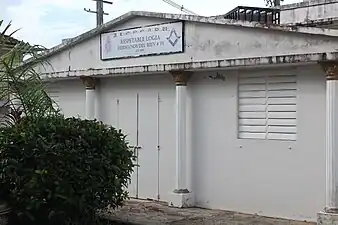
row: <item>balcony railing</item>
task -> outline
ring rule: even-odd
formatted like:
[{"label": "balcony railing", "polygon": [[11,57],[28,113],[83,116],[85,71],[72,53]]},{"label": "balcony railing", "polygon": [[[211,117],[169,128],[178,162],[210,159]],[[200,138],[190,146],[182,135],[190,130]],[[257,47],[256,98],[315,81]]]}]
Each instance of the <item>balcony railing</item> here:
[{"label": "balcony railing", "polygon": [[241,21],[258,22],[260,23],[269,25],[270,24],[280,24],[280,10],[275,8],[261,8],[253,7],[239,6],[224,15],[224,19],[229,19]]}]

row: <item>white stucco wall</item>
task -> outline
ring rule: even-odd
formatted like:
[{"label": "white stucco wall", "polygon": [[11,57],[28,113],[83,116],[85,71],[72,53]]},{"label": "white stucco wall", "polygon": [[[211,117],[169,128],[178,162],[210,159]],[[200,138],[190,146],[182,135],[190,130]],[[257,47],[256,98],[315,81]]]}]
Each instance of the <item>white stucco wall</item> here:
[{"label": "white stucco wall", "polygon": [[338,6],[338,0],[312,0],[308,1],[304,1],[297,3],[281,6],[281,24],[288,24],[301,23],[308,22],[312,20],[322,20],[333,19],[337,18]]},{"label": "white stucco wall", "polygon": [[[161,75],[130,77],[108,78],[101,79],[96,88],[96,115],[100,120],[121,130],[125,134],[130,145],[136,146],[137,141],[140,147],[138,161],[139,167],[132,176],[132,183],[129,188],[130,196],[133,197],[157,199],[159,195],[161,201],[168,201],[170,194],[175,187],[175,90],[175,85],[170,74]],[[80,78],[54,82],[48,86],[53,88],[53,93],[60,108],[66,117],[76,117],[85,118],[85,88]],[[137,95],[139,95],[139,101],[137,104]],[[157,150],[159,145],[160,151]]]},{"label": "white stucco wall", "polygon": [[[226,77],[225,81],[209,78],[217,72],[196,72],[188,84],[188,159],[188,174],[192,175],[188,180],[188,188],[195,193],[197,206],[296,219],[315,220],[317,212],[324,208],[325,193],[325,77],[319,65],[289,68],[283,67],[258,71],[264,74],[272,74],[276,71],[292,70],[297,74],[298,84],[297,115],[297,141],[250,140],[238,139],[237,131],[238,75],[242,73],[249,73],[256,69],[217,71]],[[175,86],[170,74],[158,74],[154,75],[138,75],[126,77],[103,77],[97,87],[96,112],[97,117],[106,123],[122,129],[131,145],[139,144],[139,167],[132,177],[132,183],[129,188],[131,196],[156,199],[160,194],[160,200],[167,201],[175,185]],[[260,29],[187,22],[185,28],[186,51],[180,54],[105,61],[100,61],[98,36],[48,58],[55,71],[107,68],[165,63],[172,63],[234,58],[254,57],[335,51],[338,40],[332,37],[300,34]],[[85,89],[80,78],[57,82],[60,91],[59,104],[66,116],[84,116],[85,102]],[[113,29],[121,29],[167,21],[138,17]]]},{"label": "white stucco wall", "polygon": [[[222,59],[272,56],[279,55],[285,55],[307,53],[330,52],[335,50],[338,43],[338,38],[332,37],[318,36],[257,28],[250,28],[239,26],[220,25],[201,23],[186,22],[185,29],[185,52],[177,54],[156,56],[134,58],[104,61],[100,60],[100,45],[99,36],[83,42],[67,50],[50,57],[49,60],[55,72],[74,70],[81,70],[133,66],[184,62],[213,60]],[[146,25],[165,22],[161,20],[149,18],[138,17],[113,29],[117,30],[128,27],[134,27],[141,24]],[[49,67],[48,72],[54,71]]]},{"label": "white stucco wall", "polygon": [[[188,91],[188,155],[190,159],[188,165],[188,174],[192,175],[188,180],[188,188],[194,192],[197,206],[216,209],[220,209],[302,220],[315,220],[317,212],[324,208],[325,192],[325,77],[318,65],[290,69],[284,68],[261,70],[261,74],[271,74],[285,70],[297,73],[298,87],[297,112],[297,141],[250,140],[238,139],[237,132],[237,76],[241,73],[250,73],[252,70],[224,71],[217,71],[226,77],[225,81],[210,79],[216,72],[195,73],[189,82]],[[139,172],[138,181],[134,172],[133,182],[129,189],[131,196],[135,196],[138,190],[138,197],[156,199],[160,193],[160,200],[166,201],[175,186],[175,87],[170,74],[109,78],[102,78],[100,84],[100,119],[106,123],[122,129],[131,145],[136,145],[138,128],[139,145],[143,148],[139,151]],[[67,116],[84,115],[84,88],[80,80],[60,82],[60,105]],[[139,112],[137,112],[137,93],[139,97]],[[160,152],[156,151],[158,143],[160,147]],[[161,97],[158,109],[158,96]],[[137,113],[139,122],[137,127]]]},{"label": "white stucco wall", "polygon": [[[325,76],[318,66],[296,68],[298,84],[297,115],[297,141],[282,141],[238,139],[237,92],[237,74],[242,73],[250,73],[251,70],[242,70],[235,72],[222,72],[226,77],[226,82],[204,78],[208,73],[195,75],[190,83],[192,95],[192,118],[194,122],[192,126],[193,178],[193,191],[195,192],[197,205],[203,207],[229,210],[302,220],[316,220],[316,213],[324,208],[325,194]],[[273,74],[275,70],[261,70],[263,74],[268,73]]]},{"label": "white stucco wall", "polygon": [[85,116],[85,89],[83,84],[81,80],[79,79],[76,79],[72,80],[66,80],[55,82],[50,85],[47,85],[47,88],[52,87],[55,92],[55,89],[58,93],[54,94],[59,98],[55,101],[58,101],[59,108],[61,109],[63,114],[67,117],[75,116],[76,117],[84,118]]}]

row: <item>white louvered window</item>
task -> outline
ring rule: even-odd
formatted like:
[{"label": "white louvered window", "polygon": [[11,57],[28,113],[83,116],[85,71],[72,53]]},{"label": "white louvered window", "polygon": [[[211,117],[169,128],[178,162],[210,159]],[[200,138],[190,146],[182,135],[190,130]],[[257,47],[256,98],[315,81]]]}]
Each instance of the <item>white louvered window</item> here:
[{"label": "white louvered window", "polygon": [[238,137],[241,139],[258,139],[281,140],[296,140],[297,130],[296,124],[297,104],[297,78],[296,74],[280,74],[276,75],[272,74],[267,75],[261,74],[248,74],[239,74],[238,87],[238,126],[239,130]]}]

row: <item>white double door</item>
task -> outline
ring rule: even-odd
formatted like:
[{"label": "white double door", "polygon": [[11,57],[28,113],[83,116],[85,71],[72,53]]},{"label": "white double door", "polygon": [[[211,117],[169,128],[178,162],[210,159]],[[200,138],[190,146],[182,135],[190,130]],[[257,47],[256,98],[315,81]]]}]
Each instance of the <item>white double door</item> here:
[{"label": "white double door", "polygon": [[159,116],[160,99],[158,93],[150,92],[141,92],[139,93],[125,93],[116,99],[116,124],[122,131],[126,135],[130,145],[134,152],[136,166],[132,175],[132,180],[128,189],[130,197],[145,199],[159,200],[160,196],[160,169],[159,124],[160,119]]}]

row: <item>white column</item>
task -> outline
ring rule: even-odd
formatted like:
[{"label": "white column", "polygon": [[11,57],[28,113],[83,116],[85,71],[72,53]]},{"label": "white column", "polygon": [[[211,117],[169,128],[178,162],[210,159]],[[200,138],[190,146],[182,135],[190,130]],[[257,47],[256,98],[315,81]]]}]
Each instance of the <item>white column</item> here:
[{"label": "white column", "polygon": [[89,120],[93,120],[95,117],[95,102],[96,98],[95,81],[96,81],[95,78],[91,77],[82,77],[85,87],[85,118]]},{"label": "white column", "polygon": [[175,191],[184,192],[188,192],[186,185],[186,166],[187,168],[186,159],[186,97],[187,87],[182,85],[183,86],[177,85],[176,88],[176,187]]},{"label": "white column", "polygon": [[325,62],[321,64],[326,72],[327,79],[326,84],[326,205],[325,212],[338,212],[338,69],[335,63],[329,62]]},{"label": "white column", "polygon": [[93,120],[95,117],[95,105],[96,93],[95,89],[87,89],[86,87],[85,94],[85,99],[86,97],[85,106],[85,111],[86,119]]},{"label": "white column", "polygon": [[94,118],[100,121],[101,119],[101,92],[100,81],[102,80],[96,79],[95,96],[95,109],[94,116],[95,114]]},{"label": "white column", "polygon": [[176,71],[171,73],[175,81],[176,87],[176,184],[175,188],[174,193],[181,194],[189,193],[189,190],[187,188],[187,153],[186,128],[187,124],[186,121],[187,111],[186,107],[187,93],[187,82],[190,76],[190,73],[182,71]]}]

